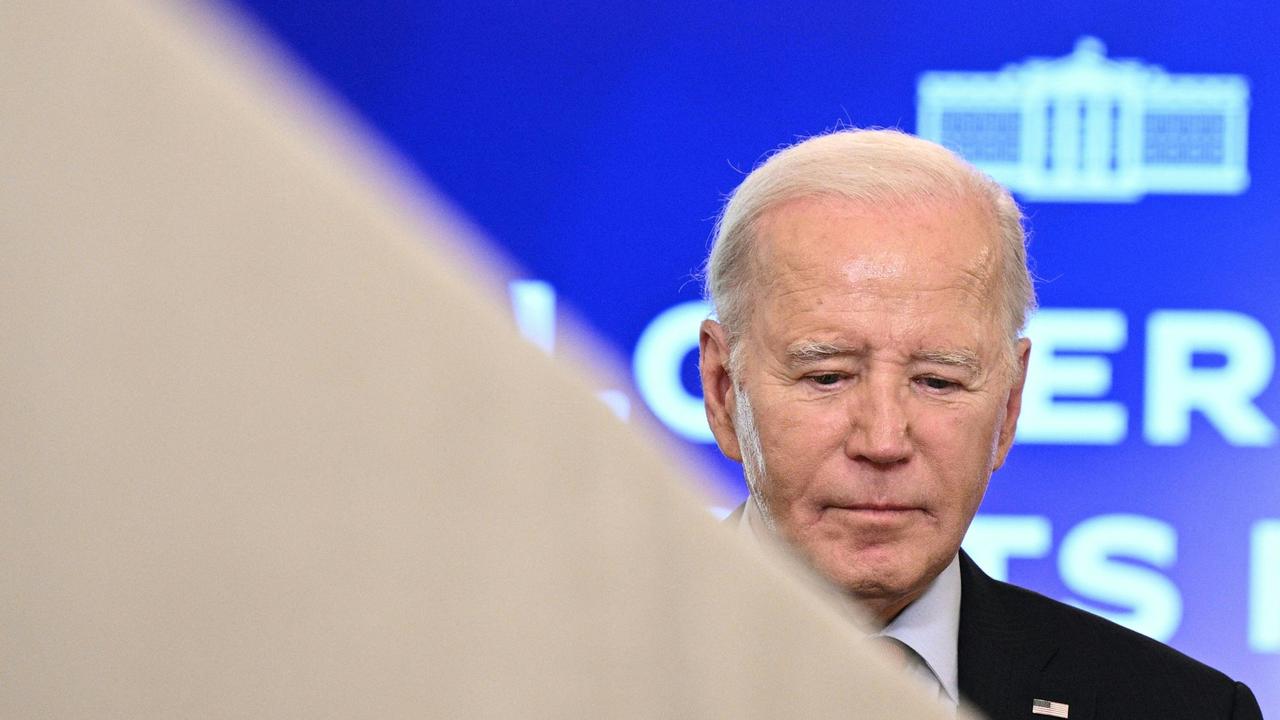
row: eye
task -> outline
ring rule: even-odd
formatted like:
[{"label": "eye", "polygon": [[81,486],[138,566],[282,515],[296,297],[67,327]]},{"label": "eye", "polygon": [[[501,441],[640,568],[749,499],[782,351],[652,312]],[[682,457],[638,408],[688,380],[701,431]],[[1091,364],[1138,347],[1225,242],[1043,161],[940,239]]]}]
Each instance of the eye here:
[{"label": "eye", "polygon": [[931,390],[948,390],[958,387],[958,383],[941,378],[935,377],[923,377],[918,380]]},{"label": "eye", "polygon": [[839,382],[841,378],[841,375],[837,373],[820,373],[822,374],[812,375],[808,378],[817,385],[828,386],[833,385]]}]

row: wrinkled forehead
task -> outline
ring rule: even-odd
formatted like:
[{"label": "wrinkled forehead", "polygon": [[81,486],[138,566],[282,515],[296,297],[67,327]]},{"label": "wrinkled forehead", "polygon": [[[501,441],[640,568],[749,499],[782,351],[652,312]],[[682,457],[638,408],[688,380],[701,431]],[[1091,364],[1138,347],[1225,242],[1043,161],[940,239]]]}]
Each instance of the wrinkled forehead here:
[{"label": "wrinkled forehead", "polygon": [[993,304],[997,302],[1000,255],[994,217],[980,202],[948,200],[895,201],[877,204],[830,197],[808,197],[779,204],[760,216],[757,228],[754,262],[760,289],[771,295],[786,295],[799,288],[829,286],[833,292],[867,286],[892,291],[911,292],[956,287]]}]

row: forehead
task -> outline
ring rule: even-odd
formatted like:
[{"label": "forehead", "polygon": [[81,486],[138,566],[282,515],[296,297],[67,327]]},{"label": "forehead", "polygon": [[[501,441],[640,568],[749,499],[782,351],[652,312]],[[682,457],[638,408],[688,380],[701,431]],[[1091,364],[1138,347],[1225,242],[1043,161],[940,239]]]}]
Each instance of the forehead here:
[{"label": "forehead", "polygon": [[795,290],[794,286],[830,285],[833,292],[855,289],[908,293],[950,289],[962,290],[994,304],[999,258],[994,222],[976,202],[949,201],[895,202],[878,205],[836,198],[818,197],[794,200],[775,207],[761,217],[757,238],[756,257],[761,283],[773,291]]}]

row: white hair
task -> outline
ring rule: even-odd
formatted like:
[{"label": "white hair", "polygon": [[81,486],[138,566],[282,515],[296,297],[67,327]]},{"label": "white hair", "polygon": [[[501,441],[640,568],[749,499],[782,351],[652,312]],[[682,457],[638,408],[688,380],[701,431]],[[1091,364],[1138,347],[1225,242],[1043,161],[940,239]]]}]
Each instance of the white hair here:
[{"label": "white hair", "polygon": [[742,383],[734,382],[736,406],[734,417],[734,427],[743,461],[744,472],[749,491],[749,502],[754,502],[769,532],[775,533],[776,529],[772,515],[764,500],[762,486],[766,479],[765,462],[761,440],[748,393]]},{"label": "white hair", "polygon": [[749,296],[757,271],[753,249],[762,216],[782,203],[806,197],[835,197],[863,203],[914,203],[943,200],[976,202],[990,217],[999,240],[1002,301],[999,310],[1003,313],[1011,350],[1035,305],[1034,289],[1028,270],[1021,211],[1006,189],[944,147],[896,130],[844,129],[807,139],[775,153],[748,175],[728,199],[717,222],[713,244],[704,271],[706,297],[725,331],[730,353],[730,371],[737,376],[738,340],[750,321]]}]

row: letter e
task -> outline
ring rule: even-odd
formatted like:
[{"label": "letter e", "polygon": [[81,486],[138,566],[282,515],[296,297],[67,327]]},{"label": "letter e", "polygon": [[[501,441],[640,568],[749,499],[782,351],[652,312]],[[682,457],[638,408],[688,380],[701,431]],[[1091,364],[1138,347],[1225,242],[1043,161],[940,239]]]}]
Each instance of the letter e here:
[{"label": "letter e", "polygon": [[[1027,379],[1022,398],[1022,408],[1016,437],[1019,442],[1110,445],[1122,442],[1127,432],[1127,409],[1118,402],[1096,400],[1111,391],[1112,369],[1109,359],[1095,355],[1057,355],[1058,350],[1114,352],[1123,348],[1127,340],[1126,318],[1120,311],[1111,309],[1043,309],[1031,319],[1026,334],[1033,341]],[[1068,403],[1056,399],[1064,397],[1073,398]]]}]

